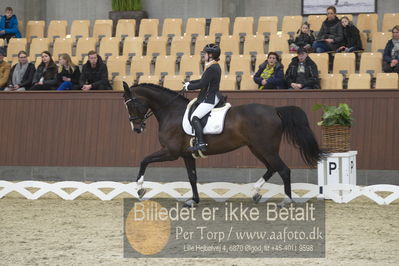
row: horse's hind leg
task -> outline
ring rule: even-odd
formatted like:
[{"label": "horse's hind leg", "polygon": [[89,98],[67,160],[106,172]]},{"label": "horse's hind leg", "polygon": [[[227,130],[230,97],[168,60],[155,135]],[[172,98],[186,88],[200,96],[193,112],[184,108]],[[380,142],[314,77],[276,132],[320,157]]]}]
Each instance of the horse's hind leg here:
[{"label": "horse's hind leg", "polygon": [[263,156],[253,148],[251,147],[249,147],[251,151],[259,160],[263,162],[267,169],[266,173],[254,184],[254,193],[252,197],[255,202],[259,202],[260,198],[261,200],[261,196],[259,193],[260,190],[263,185],[273,176],[276,171],[271,167],[270,166]]},{"label": "horse's hind leg", "polygon": [[284,184],[284,189],[285,193],[288,197],[288,199],[285,198],[279,205],[280,206],[284,206],[284,204],[292,202],[291,187],[291,171],[282,160],[278,154],[273,154],[275,155],[269,155],[265,156],[269,164],[278,172],[282,179]]},{"label": "horse's hind leg", "polygon": [[185,157],[184,160],[189,179],[192,190],[193,195],[192,199],[186,201],[185,204],[186,207],[193,207],[194,204],[198,204],[200,200],[197,188],[197,179],[196,168],[195,159],[191,157]]}]

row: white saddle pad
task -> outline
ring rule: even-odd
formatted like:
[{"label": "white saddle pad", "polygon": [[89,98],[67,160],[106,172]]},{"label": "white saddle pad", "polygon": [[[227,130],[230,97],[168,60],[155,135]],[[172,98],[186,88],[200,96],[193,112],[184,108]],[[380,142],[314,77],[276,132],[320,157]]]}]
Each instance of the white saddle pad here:
[{"label": "white saddle pad", "polygon": [[[228,103],[226,103],[224,107],[218,108],[214,108],[211,112],[207,121],[207,123],[203,131],[204,134],[220,134],[223,130],[224,124],[224,120],[227,112],[230,108],[232,106]],[[186,134],[193,136],[195,135],[193,132],[191,124],[190,124],[188,115],[190,107],[192,106],[197,99],[198,98],[195,98],[188,104],[183,118],[182,125],[183,128]]]}]

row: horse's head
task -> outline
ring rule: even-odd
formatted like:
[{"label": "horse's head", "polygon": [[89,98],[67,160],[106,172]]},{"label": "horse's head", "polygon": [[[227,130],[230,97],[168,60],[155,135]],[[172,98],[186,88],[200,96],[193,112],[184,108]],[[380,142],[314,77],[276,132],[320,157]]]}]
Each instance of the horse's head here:
[{"label": "horse's head", "polygon": [[131,125],[134,132],[139,133],[143,132],[145,128],[145,121],[148,117],[147,113],[149,109],[148,105],[142,100],[136,98],[133,92],[125,82],[123,82],[124,92],[123,96],[125,103],[125,105],[128,111],[129,115],[129,120]]}]

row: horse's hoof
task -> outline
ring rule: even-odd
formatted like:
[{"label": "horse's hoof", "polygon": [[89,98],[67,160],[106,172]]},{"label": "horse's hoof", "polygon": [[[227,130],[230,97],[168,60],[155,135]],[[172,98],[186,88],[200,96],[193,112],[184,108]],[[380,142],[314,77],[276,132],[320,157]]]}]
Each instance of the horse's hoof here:
[{"label": "horse's hoof", "polygon": [[184,204],[183,207],[187,208],[191,208],[195,206],[197,203],[195,200],[191,199],[187,200]]},{"label": "horse's hoof", "polygon": [[294,202],[293,200],[289,198],[285,198],[284,200],[277,204],[278,209],[279,208],[282,208],[289,204],[294,203]]},{"label": "horse's hoof", "polygon": [[258,203],[262,197],[259,193],[255,193],[257,194],[254,194],[252,198],[255,203]]},{"label": "horse's hoof", "polygon": [[138,190],[137,193],[139,197],[140,200],[144,195],[145,195],[146,191],[144,188],[142,188]]}]

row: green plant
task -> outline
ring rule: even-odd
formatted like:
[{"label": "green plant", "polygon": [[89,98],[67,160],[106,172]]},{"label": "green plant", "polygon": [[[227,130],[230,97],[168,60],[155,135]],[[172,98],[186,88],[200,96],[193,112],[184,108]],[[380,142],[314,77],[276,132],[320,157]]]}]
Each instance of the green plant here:
[{"label": "green plant", "polygon": [[314,111],[321,109],[323,110],[322,120],[316,124],[320,126],[329,126],[338,125],[347,126],[351,126],[353,122],[352,113],[352,109],[346,104],[339,104],[338,107],[334,106],[330,106],[321,104],[316,104],[312,107]]},{"label": "green plant", "polygon": [[138,11],[142,9],[141,0],[112,0],[112,10],[115,11]]}]

